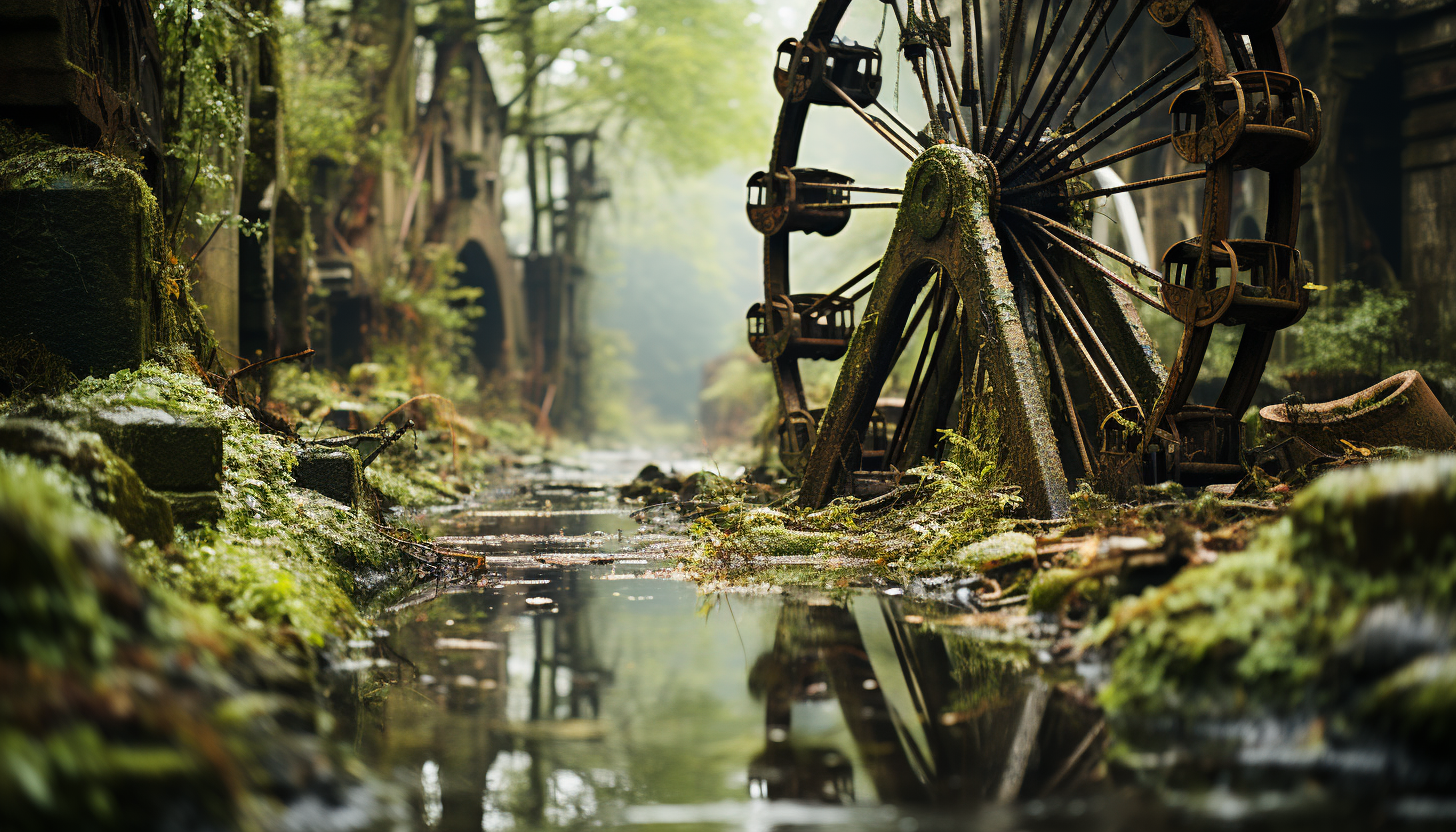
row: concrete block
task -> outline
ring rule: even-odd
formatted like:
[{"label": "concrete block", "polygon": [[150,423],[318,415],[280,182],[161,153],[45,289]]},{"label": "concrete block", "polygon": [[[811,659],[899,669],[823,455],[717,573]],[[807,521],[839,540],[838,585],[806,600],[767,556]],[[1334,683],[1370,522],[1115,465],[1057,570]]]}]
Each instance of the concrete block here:
[{"label": "concrete block", "polygon": [[311,447],[304,450],[294,471],[295,484],[299,487],[312,490],[350,506],[358,506],[365,492],[363,469],[358,453],[352,448]]},{"label": "concrete block", "polygon": [[179,417],[157,408],[127,406],[97,413],[91,419],[91,429],[98,433],[116,453],[126,459],[144,483],[155,490],[173,492],[215,491],[221,486],[223,439],[221,427]]},{"label": "concrete block", "polygon": [[168,502],[144,484],[127,462],[112,450],[94,433],[78,431],[57,423],[36,419],[12,419],[0,420],[0,451],[23,455],[61,467],[81,477],[90,487],[92,504],[99,510],[113,517],[129,535],[166,544],[174,540],[174,520]]},{"label": "concrete block", "polygon": [[222,518],[224,511],[220,493],[216,491],[199,491],[195,492],[159,492],[170,506],[175,524],[184,528],[195,528],[216,523]]},{"label": "concrete block", "polygon": [[91,183],[60,177],[48,187],[0,191],[0,295],[6,299],[5,315],[0,315],[0,338],[32,338],[66,361],[77,376],[103,375],[138,366],[146,358],[153,340],[152,308],[156,293],[145,254],[145,244],[149,231],[137,182]]}]

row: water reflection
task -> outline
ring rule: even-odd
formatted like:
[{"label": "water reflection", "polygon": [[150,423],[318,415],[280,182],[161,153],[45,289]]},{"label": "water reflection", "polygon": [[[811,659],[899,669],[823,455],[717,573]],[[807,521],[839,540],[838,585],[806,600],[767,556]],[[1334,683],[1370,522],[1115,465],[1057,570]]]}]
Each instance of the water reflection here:
[{"label": "water reflection", "polygon": [[[1092,710],[1028,670],[1026,658],[1016,647],[995,648],[953,629],[908,623],[897,600],[859,595],[844,603],[790,597],[779,607],[773,647],[758,657],[749,676],[749,690],[764,703],[764,748],[749,764],[751,797],[855,803],[854,759],[880,802],[945,808],[1045,795],[1075,787],[1095,761],[1088,738],[1101,730]],[[847,749],[796,742],[795,718],[808,704],[834,702],[854,747]]]},{"label": "water reflection", "polygon": [[[529,505],[455,518],[452,539],[498,559],[499,570],[484,585],[431,592],[383,617],[373,658],[386,660],[344,696],[360,703],[349,727],[362,756],[411,792],[420,829],[499,830],[591,825],[700,828],[707,825],[899,828],[910,814],[945,817],[966,806],[1081,789],[1099,753],[1093,712],[1033,672],[1021,647],[973,637],[962,623],[934,618],[948,611],[903,608],[903,601],[866,592],[833,598],[800,595],[700,596],[692,584],[641,577],[654,563],[620,556],[637,523],[622,512],[577,511],[569,494],[549,511]],[[526,565],[574,540],[620,558],[607,566]]]}]

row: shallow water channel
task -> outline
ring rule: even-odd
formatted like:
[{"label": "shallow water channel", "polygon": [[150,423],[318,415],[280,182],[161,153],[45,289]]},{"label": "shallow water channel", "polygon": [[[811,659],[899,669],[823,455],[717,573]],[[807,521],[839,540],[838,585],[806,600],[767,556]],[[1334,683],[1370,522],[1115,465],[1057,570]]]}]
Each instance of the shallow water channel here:
[{"label": "shallow water channel", "polygon": [[1037,670],[1034,653],[955,606],[905,598],[898,589],[708,593],[670,573],[684,545],[681,528],[643,525],[610,492],[547,480],[498,490],[485,501],[432,520],[442,542],[485,555],[492,571],[475,586],[432,586],[378,615],[376,639],[355,644],[359,709],[341,718],[362,758],[396,785],[408,807],[405,829],[497,830],[600,826],[652,829],[979,829],[1170,829],[1240,821],[1284,829],[1348,827],[1328,803],[1280,791],[1272,808],[1231,796],[1181,808],[1097,776],[1110,737],[1070,668],[1060,677]]}]

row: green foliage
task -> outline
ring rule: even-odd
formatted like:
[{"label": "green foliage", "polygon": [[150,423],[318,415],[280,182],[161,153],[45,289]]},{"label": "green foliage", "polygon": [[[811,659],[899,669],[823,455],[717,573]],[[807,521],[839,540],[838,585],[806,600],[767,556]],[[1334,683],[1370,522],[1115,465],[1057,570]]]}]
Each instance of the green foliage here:
[{"label": "green foliage", "polygon": [[[45,816],[49,827],[93,828],[98,821],[122,821],[128,808],[159,803],[158,796],[182,785],[178,778],[194,779],[202,761],[196,745],[211,737],[187,736],[193,708],[156,693],[157,679],[135,664],[156,661],[138,650],[138,638],[147,639],[149,622],[167,619],[164,608],[144,616],[141,597],[119,557],[120,532],[115,523],[86,506],[89,489],[81,479],[52,466],[0,453],[0,546],[7,555],[0,559],[0,676],[7,695],[0,699],[0,807],[9,821],[31,829]],[[153,721],[157,705],[173,709],[165,721]],[[137,690],[151,686],[152,697],[137,701]],[[114,730],[117,723],[129,723],[123,731]]]},{"label": "green foliage", "polygon": [[1113,714],[1231,714],[1250,704],[1288,708],[1299,704],[1322,668],[1321,658],[1358,620],[1350,591],[1327,574],[1310,573],[1281,555],[1274,537],[1267,537],[1244,553],[1225,557],[1210,567],[1183,570],[1173,581],[1122,604],[1098,629],[1093,640],[1101,642],[1116,636],[1120,647],[1113,665],[1113,682],[1102,693],[1101,701]]},{"label": "green foliage", "polygon": [[[58,669],[75,660],[90,665],[107,662],[113,655],[121,628],[107,615],[88,578],[86,557],[76,551],[77,541],[88,541],[93,550],[110,545],[120,534],[115,522],[85,507],[90,491],[88,484],[72,473],[22,457],[0,453],[0,520],[4,521],[3,538],[8,555],[0,563],[0,583],[6,588],[0,614],[0,653]],[[20,552],[34,552],[34,557],[20,557]],[[45,523],[30,522],[45,517]]]},{"label": "green foliage", "polygon": [[1092,527],[1098,527],[1110,521],[1117,507],[1115,502],[1107,495],[1095,490],[1090,483],[1083,481],[1078,484],[1078,488],[1069,495],[1073,520],[1076,524]]},{"label": "green foliage", "polygon": [[294,193],[310,193],[309,172],[314,160],[325,159],[349,168],[376,157],[380,148],[377,136],[371,136],[364,123],[373,109],[367,94],[372,76],[384,68],[388,57],[381,46],[363,43],[352,37],[339,37],[337,32],[319,23],[306,24],[301,17],[281,16],[279,20],[282,53],[284,142],[288,156],[287,168]]},{"label": "green foliage", "polygon": [[[299,647],[307,626],[329,612],[331,594],[298,595],[316,572],[284,550],[266,548],[280,539],[239,541],[224,533],[199,546],[202,535],[185,539],[164,556],[155,544],[135,544],[90,504],[94,492],[84,478],[28,458],[0,453],[0,625],[0,810],[11,829],[151,828],[179,816],[210,828],[274,828],[266,819],[279,797],[309,786],[309,772],[333,767],[309,733],[320,715],[304,669],[315,658]],[[209,571],[227,593],[206,592]],[[272,560],[267,575],[247,574]]]},{"label": "green foliage", "polygon": [[1028,589],[1028,609],[1033,612],[1057,612],[1083,578],[1080,570],[1060,568],[1038,571]]},{"label": "green foliage", "polygon": [[[629,5],[599,3],[592,0],[559,0],[547,14],[533,13],[526,24],[511,24],[491,44],[510,72],[500,80],[517,87],[537,72],[537,113],[532,118],[535,130],[591,129],[601,124],[627,155],[662,163],[679,173],[707,171],[724,159],[757,149],[766,128],[768,110],[760,99],[763,69],[758,62],[742,60],[744,55],[761,54],[763,43],[745,19],[756,7],[745,0],[639,0]],[[511,21],[525,9],[541,5],[527,0],[498,0],[493,10]],[[520,65],[521,56],[535,64]]]},{"label": "green foliage", "polygon": [[955,553],[956,560],[962,564],[973,569],[980,569],[990,565],[1009,561],[1028,560],[1036,555],[1036,541],[1032,536],[1022,532],[1009,531],[996,534],[963,547]]},{"label": "green foliage", "polygon": [[1298,339],[1299,357],[1288,370],[1326,372],[1353,371],[1383,375],[1394,368],[1399,359],[1410,355],[1408,329],[1403,323],[1410,297],[1398,290],[1385,291],[1353,284],[1348,289],[1312,304],[1306,318],[1292,330]]},{"label": "green foliage", "polygon": [[691,529],[700,544],[699,563],[705,566],[758,557],[811,558],[825,563],[838,558],[866,558],[905,574],[958,572],[973,566],[960,554],[968,547],[1013,526],[1010,515],[1021,503],[1018,493],[1000,481],[991,452],[977,442],[946,431],[948,459],[929,462],[907,473],[917,484],[903,488],[906,504],[879,511],[860,511],[860,501],[850,497],[836,500],[823,510],[807,511],[799,508],[756,505],[746,500],[746,491],[735,498],[719,493],[719,507]]},{"label": "green foliage", "polygon": [[374,348],[375,385],[410,393],[436,393],[459,403],[476,399],[477,378],[467,371],[473,344],[469,331],[470,323],[484,313],[477,303],[482,290],[459,285],[458,274],[461,268],[453,252],[443,245],[426,245],[421,252],[415,277],[392,270],[383,276],[378,293],[390,317]]},{"label": "green foliage", "polygon": [[[246,53],[255,48],[259,37],[273,26],[269,3],[236,3],[225,0],[152,0],[162,56],[164,83],[169,95],[162,105],[167,116],[167,156],[176,163],[169,182],[183,212],[203,203],[202,198],[226,192],[232,187],[240,142],[249,124],[243,85],[249,81],[243,71]],[[193,219],[202,232],[223,217],[198,215]]]},{"label": "green foliage", "polygon": [[225,514],[217,528],[181,533],[175,546],[138,545],[134,562],[150,582],[173,589],[186,598],[216,606],[237,620],[287,627],[316,644],[328,634],[343,634],[358,621],[347,591],[352,584],[348,569],[381,569],[391,567],[393,551],[363,509],[351,509],[310,491],[293,488],[292,470],[298,457],[296,447],[266,432],[243,412],[230,407],[196,378],[149,363],[134,371],[123,371],[104,379],[86,378],[70,393],[47,401],[46,408],[55,415],[77,415],[127,405],[152,407],[224,427],[224,473],[221,495]]}]

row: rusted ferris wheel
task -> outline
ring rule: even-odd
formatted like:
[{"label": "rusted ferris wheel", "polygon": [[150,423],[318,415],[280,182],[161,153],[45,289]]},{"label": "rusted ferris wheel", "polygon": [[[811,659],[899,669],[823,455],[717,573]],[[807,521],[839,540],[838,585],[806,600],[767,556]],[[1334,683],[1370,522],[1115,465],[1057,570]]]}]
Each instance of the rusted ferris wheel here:
[{"label": "rusted ferris wheel", "polygon": [[[1174,479],[1195,485],[1234,480],[1243,474],[1241,417],[1252,401],[1276,332],[1299,321],[1307,307],[1306,279],[1297,249],[1300,171],[1321,139],[1319,100],[1292,75],[1277,27],[1290,0],[963,0],[957,28],[933,0],[889,0],[901,51],[930,120],[915,131],[880,101],[882,52],[838,35],[850,0],[821,0],[802,37],[781,44],[774,79],[783,99],[769,168],[749,179],[748,218],[764,236],[764,300],[748,311],[749,344],[772,367],[781,404],[780,456],[803,476],[801,503],[821,506],[856,472],[902,472],[936,450],[941,428],[994,440],[1011,481],[1021,485],[1028,512],[1051,517],[1068,511],[1069,482],[1086,479],[1117,492],[1136,482]],[[1169,248],[1158,270],[1090,233],[1094,200],[1136,190],[1202,187],[1200,233]],[[884,256],[825,295],[793,292],[788,249],[794,232],[832,236],[844,229],[856,209],[897,208]],[[908,162],[904,187],[867,187],[842,174],[799,165],[805,126],[823,108],[846,108]],[[1236,353],[1216,402],[1192,405],[1190,396],[1215,327],[1243,326]],[[1261,239],[1229,239],[1236,183],[1267,176],[1267,214]],[[1185,171],[1130,183],[1088,175],[1157,150],[1176,154]],[[1130,77],[1118,51],[1149,37],[1175,40],[1180,55],[1140,79]],[[844,358],[832,395],[822,410],[807,401],[798,362]],[[1139,315],[1165,315],[1182,328],[1175,358],[1163,366]],[[877,407],[892,369],[902,359],[914,367],[901,407]],[[1146,119],[1169,118],[1166,131],[1147,141]]]}]

